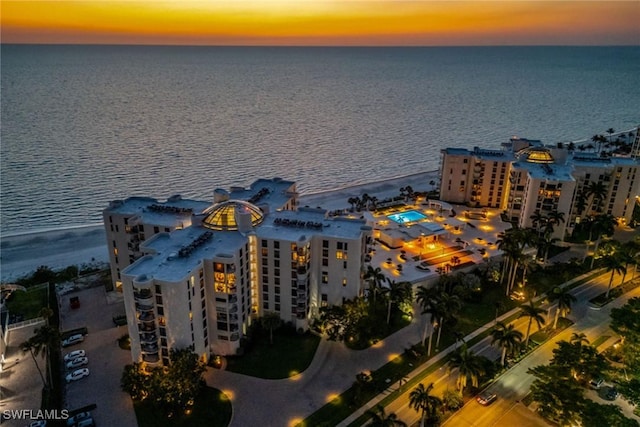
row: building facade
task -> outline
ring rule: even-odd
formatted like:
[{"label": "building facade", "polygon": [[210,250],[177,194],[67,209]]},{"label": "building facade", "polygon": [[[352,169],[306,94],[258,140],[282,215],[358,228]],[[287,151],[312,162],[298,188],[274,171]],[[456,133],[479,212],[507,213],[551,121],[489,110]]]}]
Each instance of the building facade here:
[{"label": "building facade", "polygon": [[545,146],[539,141],[513,137],[498,150],[447,148],[442,151],[440,186],[440,199],[451,203],[466,204],[471,207],[487,207],[501,209],[508,219],[521,227],[536,227],[536,217],[549,217],[560,212],[565,218],[554,227],[553,237],[564,238],[580,221],[598,214],[611,214],[622,224],[630,222],[636,198],[640,192],[640,160],[633,153],[621,156],[604,153],[590,153],[578,150],[573,146],[561,143],[554,146]]},{"label": "building facade", "polygon": [[277,313],[282,320],[305,330],[321,306],[338,304],[363,293],[363,265],[371,230],[362,219],[329,218],[323,209],[297,208],[297,193],[293,182],[274,179],[257,181],[248,188],[233,187],[230,192],[216,189],[213,203],[189,200],[174,196],[163,202],[148,198],[134,198],[112,202],[103,213],[109,246],[114,285],[124,296],[133,360],[156,364],[168,364],[169,349],[192,346],[205,361],[212,355],[236,355],[242,337],[254,319],[270,312]]}]

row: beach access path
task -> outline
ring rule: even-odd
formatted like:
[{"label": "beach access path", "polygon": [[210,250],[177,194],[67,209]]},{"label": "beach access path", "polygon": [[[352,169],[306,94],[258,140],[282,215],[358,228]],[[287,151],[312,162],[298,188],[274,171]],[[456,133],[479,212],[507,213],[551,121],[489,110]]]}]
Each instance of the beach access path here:
[{"label": "beach access path", "polygon": [[[2,236],[0,240],[0,281],[11,282],[34,271],[40,266],[47,266],[53,269],[61,269],[71,265],[89,264],[95,262],[108,262],[108,252],[105,232],[102,225],[88,226],[15,235]],[[368,183],[356,184],[333,190],[300,196],[300,206],[319,207],[329,210],[345,209],[350,207],[347,200],[351,197],[360,196],[365,193],[382,199],[399,195],[399,188],[409,185],[416,191],[426,191],[432,189],[431,181],[438,181],[438,171],[430,171]]]}]

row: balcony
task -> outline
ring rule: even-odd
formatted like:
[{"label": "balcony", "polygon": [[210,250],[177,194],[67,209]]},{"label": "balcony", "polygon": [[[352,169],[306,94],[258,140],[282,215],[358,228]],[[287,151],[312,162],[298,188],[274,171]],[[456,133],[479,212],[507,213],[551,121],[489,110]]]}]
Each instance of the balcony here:
[{"label": "balcony", "polygon": [[147,354],[143,353],[142,356],[143,361],[147,363],[158,363],[160,359],[159,355],[157,352],[154,354]]},{"label": "balcony", "polygon": [[156,330],[155,322],[153,321],[149,321],[151,322],[144,322],[139,324],[137,329],[141,332],[155,332]]},{"label": "balcony", "polygon": [[159,348],[157,344],[150,344],[146,345],[141,345],[141,350],[143,354],[156,354],[159,352]]},{"label": "balcony", "polygon": [[139,299],[137,300],[144,299],[148,299],[152,298],[152,292],[148,289],[142,289],[138,290],[134,290],[134,298]]},{"label": "balcony", "polygon": [[153,312],[141,312],[138,317],[141,322],[147,322],[154,321],[155,317]]},{"label": "balcony", "polygon": [[152,305],[144,304],[140,303],[136,303],[136,309],[139,313],[152,311],[154,308],[154,306]]},{"label": "balcony", "polygon": [[156,343],[157,341],[157,335],[154,333],[142,333],[144,334],[140,334],[140,339],[141,343]]}]

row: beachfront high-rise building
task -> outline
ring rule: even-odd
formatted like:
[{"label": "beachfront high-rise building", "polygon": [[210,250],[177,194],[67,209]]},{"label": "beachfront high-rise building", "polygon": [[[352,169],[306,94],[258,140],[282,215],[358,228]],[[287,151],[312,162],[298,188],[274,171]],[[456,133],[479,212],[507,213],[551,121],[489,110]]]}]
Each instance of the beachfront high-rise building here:
[{"label": "beachfront high-rise building", "polygon": [[582,219],[601,213],[613,215],[621,223],[627,223],[631,220],[636,198],[640,192],[640,161],[634,153],[623,155],[592,153],[582,151],[570,144],[543,145],[540,141],[514,137],[499,150],[449,148],[442,150],[440,190],[440,200],[477,207],[500,208],[509,220],[521,227],[533,227],[536,216],[547,217],[555,212],[564,214],[564,219],[554,228],[553,237],[564,238]]},{"label": "beachfront high-rise building", "polygon": [[259,179],[247,189],[234,187],[229,191],[215,190],[213,204],[174,196],[162,203],[154,199],[136,197],[112,202],[103,213],[109,247],[114,286],[123,291],[133,360],[168,364],[169,349],[193,345],[196,352],[206,360],[212,355],[233,355],[238,350],[241,338],[254,319],[272,312],[278,314],[282,320],[306,331],[309,322],[322,306],[339,304],[363,293],[363,269],[367,243],[372,235],[364,220],[329,217],[323,209],[298,208],[295,183],[276,178],[272,180]]}]

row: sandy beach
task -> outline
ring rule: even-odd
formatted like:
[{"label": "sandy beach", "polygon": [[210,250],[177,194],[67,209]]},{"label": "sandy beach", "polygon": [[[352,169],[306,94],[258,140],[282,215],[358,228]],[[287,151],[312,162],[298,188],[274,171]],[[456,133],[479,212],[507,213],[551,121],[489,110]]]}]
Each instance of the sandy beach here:
[{"label": "sandy beach", "polygon": [[[2,236],[0,244],[0,281],[11,282],[30,273],[40,266],[47,266],[55,270],[69,266],[108,261],[107,243],[103,227],[98,225],[9,236]],[[429,182],[438,178],[438,171],[429,171],[367,183],[351,185],[339,189],[300,196],[300,206],[320,207],[330,210],[349,208],[348,198],[368,194],[382,199],[398,195],[401,187],[409,185],[416,191],[429,191],[432,187]]]}]

